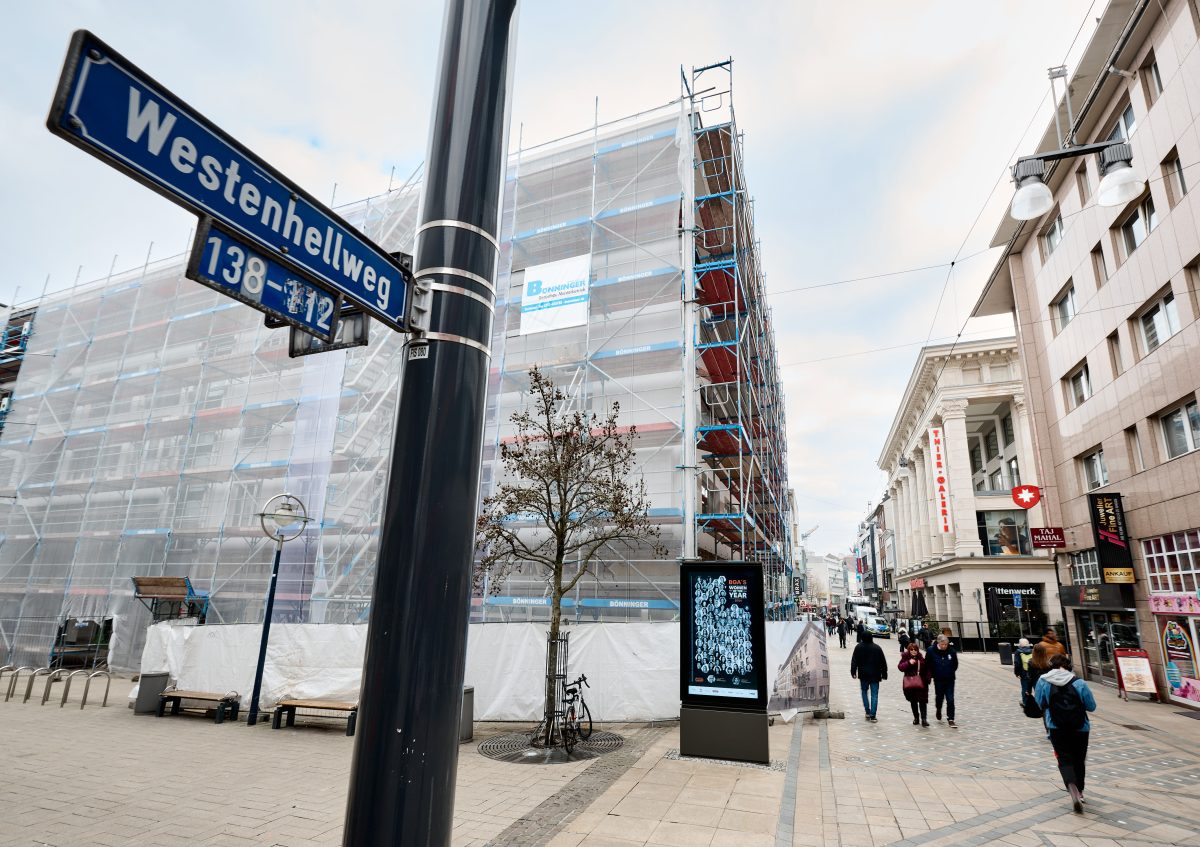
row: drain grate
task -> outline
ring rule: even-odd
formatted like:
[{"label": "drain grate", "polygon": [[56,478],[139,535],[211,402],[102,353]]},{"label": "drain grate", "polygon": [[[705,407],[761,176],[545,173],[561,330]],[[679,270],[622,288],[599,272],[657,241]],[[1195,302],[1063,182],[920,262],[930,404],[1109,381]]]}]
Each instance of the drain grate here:
[{"label": "drain grate", "polygon": [[1148,731],[1150,728],[1143,726],[1139,725],[1127,724],[1121,724],[1121,726],[1125,728],[1130,730],[1141,731]]},{"label": "drain grate", "polygon": [[537,764],[557,764],[589,760],[619,749],[624,743],[624,737],[611,732],[595,731],[590,738],[577,744],[569,755],[563,748],[542,748],[532,746],[533,732],[503,734],[486,739],[478,744],[478,752],[489,759],[514,763]]},{"label": "drain grate", "polygon": [[1175,714],[1179,715],[1194,719],[1200,719],[1200,712],[1194,711],[1180,711]]}]

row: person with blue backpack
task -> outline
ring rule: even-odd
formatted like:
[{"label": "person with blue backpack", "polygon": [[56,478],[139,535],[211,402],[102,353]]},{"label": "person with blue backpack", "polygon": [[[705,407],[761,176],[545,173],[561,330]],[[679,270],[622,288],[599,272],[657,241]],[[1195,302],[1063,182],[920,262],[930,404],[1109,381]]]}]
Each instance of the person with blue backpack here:
[{"label": "person with blue backpack", "polygon": [[1064,784],[1071,797],[1073,809],[1077,814],[1083,811],[1086,763],[1091,728],[1087,713],[1096,711],[1096,701],[1088,685],[1074,674],[1070,656],[1063,654],[1057,654],[1051,657],[1048,670],[1037,680],[1033,694],[1035,702],[1044,710],[1046,723]]}]

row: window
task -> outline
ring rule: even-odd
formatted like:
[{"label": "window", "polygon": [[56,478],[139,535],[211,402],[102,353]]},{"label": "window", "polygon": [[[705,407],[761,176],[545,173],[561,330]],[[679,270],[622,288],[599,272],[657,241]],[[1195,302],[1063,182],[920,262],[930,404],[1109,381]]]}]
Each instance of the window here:
[{"label": "window", "polygon": [[1096,288],[1104,287],[1104,283],[1109,281],[1109,266],[1104,263],[1104,250],[1098,244],[1092,248],[1092,270],[1096,276]]},{"label": "window", "polygon": [[1075,297],[1075,291],[1073,283],[1069,281],[1066,288],[1052,304],[1052,310],[1058,331],[1062,331],[1070,322],[1076,314]]},{"label": "window", "polygon": [[1126,255],[1130,255],[1143,243],[1146,238],[1157,226],[1157,218],[1152,198],[1147,196],[1121,225],[1122,238],[1125,249]]},{"label": "window", "polygon": [[1002,430],[1005,446],[1013,445],[1015,438],[1012,416],[1009,414],[1002,419]]},{"label": "window", "polygon": [[1109,276],[1101,244],[1098,242],[1091,252],[1091,256],[1094,273],[1096,278],[1097,288],[1102,287],[1108,280]]},{"label": "window", "polygon": [[1024,509],[1016,510],[976,512],[977,526],[980,541],[986,556],[1029,555],[1031,549],[1028,531],[1027,514]]},{"label": "window", "polygon": [[1148,108],[1154,104],[1163,91],[1163,86],[1160,73],[1152,51],[1141,68],[1139,73]]},{"label": "window", "polygon": [[1200,530],[1185,531],[1142,540],[1150,592],[1193,593],[1200,589]]},{"label": "window", "polygon": [[1082,468],[1085,490],[1090,491],[1108,484],[1108,475],[1102,448],[1082,457],[1078,460]]},{"label": "window", "polygon": [[1001,470],[997,470],[991,474],[989,482],[991,491],[1000,491],[1004,490],[1003,475]]},{"label": "window", "polygon": [[1010,487],[1016,487],[1021,485],[1021,481],[1018,462],[1017,458],[1014,457],[1008,461],[1008,466],[1010,478]]},{"label": "window", "polygon": [[1124,366],[1118,332],[1115,331],[1107,337],[1109,355],[1114,378],[1124,372]]},{"label": "window", "polygon": [[999,448],[997,434],[996,430],[993,428],[986,433],[985,440],[986,456],[989,461],[999,455]]},{"label": "window", "polygon": [[1146,467],[1140,441],[1140,437],[1136,425],[1125,429],[1126,444],[1130,459],[1130,465],[1134,472],[1139,472],[1144,471]]},{"label": "window", "polygon": [[1196,449],[1200,444],[1200,410],[1197,406],[1197,402],[1193,400],[1160,416],[1164,444],[1168,458],[1175,458]]},{"label": "window", "polygon": [[1064,379],[1067,399],[1069,409],[1075,409],[1092,395],[1088,367],[1086,362]]},{"label": "window", "polygon": [[983,469],[982,451],[980,445],[976,443],[971,450],[971,465],[973,473],[977,473]]},{"label": "window", "polygon": [[1063,236],[1064,227],[1060,213],[1056,212],[1053,220],[1043,233],[1041,238],[1043,250],[1043,260],[1049,257],[1061,241]]},{"label": "window", "polygon": [[1162,163],[1161,168],[1171,208],[1179,203],[1187,193],[1186,179],[1183,166],[1175,149],[1173,149]]},{"label": "window", "polygon": [[1087,170],[1086,163],[1083,163],[1075,172],[1076,183],[1081,207],[1086,205],[1091,195],[1091,189],[1089,177]]},{"label": "window", "polygon": [[1131,104],[1127,104],[1112,130],[1106,138],[1110,141],[1128,141],[1136,128],[1136,121]]},{"label": "window", "polygon": [[1094,548],[1069,554],[1072,585],[1078,585],[1100,584],[1101,580],[1096,550]]},{"label": "window", "polygon": [[1145,354],[1150,353],[1179,331],[1179,321],[1173,293],[1169,292],[1141,314],[1138,321],[1140,326]]}]

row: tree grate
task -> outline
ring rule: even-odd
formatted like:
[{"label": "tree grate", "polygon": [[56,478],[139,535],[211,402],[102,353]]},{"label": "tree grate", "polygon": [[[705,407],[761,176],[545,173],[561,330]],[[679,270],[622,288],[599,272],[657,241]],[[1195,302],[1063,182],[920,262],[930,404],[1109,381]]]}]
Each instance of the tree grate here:
[{"label": "tree grate", "polygon": [[621,748],[625,739],[615,733],[604,731],[594,731],[590,738],[575,745],[569,755],[562,747],[546,748],[533,746],[532,741],[534,733],[530,732],[502,734],[486,739],[478,744],[478,753],[487,758],[511,763],[534,764],[562,764],[593,759]]}]

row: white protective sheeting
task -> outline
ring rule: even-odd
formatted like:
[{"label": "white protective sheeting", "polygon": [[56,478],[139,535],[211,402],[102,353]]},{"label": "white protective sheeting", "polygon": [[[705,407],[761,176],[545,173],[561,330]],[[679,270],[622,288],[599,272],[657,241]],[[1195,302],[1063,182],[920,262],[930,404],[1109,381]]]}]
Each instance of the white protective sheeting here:
[{"label": "white protective sheeting", "polygon": [[[275,624],[271,630],[259,707],[267,710],[283,698],[357,700],[365,646],[366,626],[345,625]],[[222,693],[234,691],[242,695],[242,703],[247,706],[252,691],[262,627],[253,624],[185,627],[159,624],[149,628],[142,658],[141,672],[167,671],[177,688]]]},{"label": "white protective sheeting", "polygon": [[[591,687],[583,692],[595,721],[647,721],[679,717],[679,624],[663,623],[601,623],[570,627],[570,677],[586,674]],[[277,624],[272,626],[259,707],[269,709],[282,698],[358,700],[367,629],[364,625],[311,624]],[[534,623],[496,623],[470,626],[465,684],[475,688],[475,720],[536,721],[542,717],[546,650],[546,625]],[[178,688],[225,693],[236,690],[248,705],[262,629],[257,625],[174,626],[160,623],[149,628],[142,658],[141,672],[167,671]],[[806,626],[800,622],[767,622],[767,680],[773,680]]]},{"label": "white protective sheeting", "polygon": [[[595,721],[640,721],[678,718],[679,711],[679,625],[672,623],[599,623],[567,628],[570,634],[569,671],[571,679],[586,673],[590,687],[582,692]],[[475,687],[475,720],[540,721],[544,706],[544,681],[546,654],[546,625],[533,623],[480,624],[470,627],[466,683]]]}]

